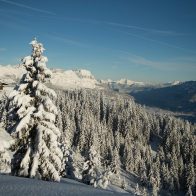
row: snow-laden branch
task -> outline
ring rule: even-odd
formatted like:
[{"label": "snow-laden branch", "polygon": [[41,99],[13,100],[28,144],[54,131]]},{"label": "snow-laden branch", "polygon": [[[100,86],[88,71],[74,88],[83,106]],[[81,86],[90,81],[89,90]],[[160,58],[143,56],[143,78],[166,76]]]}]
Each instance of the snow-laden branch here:
[{"label": "snow-laden branch", "polygon": [[62,153],[59,147],[59,143],[58,142],[60,134],[59,129],[55,126],[56,116],[58,114],[57,109],[53,102],[56,97],[56,93],[51,89],[45,86],[44,82],[51,77],[52,73],[46,66],[47,58],[42,55],[44,49],[42,44],[35,39],[30,43],[32,46],[32,54],[23,58],[21,63],[27,72],[22,78],[19,85],[15,89],[9,96],[10,102],[10,116],[16,120],[14,128],[11,132],[18,142],[19,146],[14,155],[16,164],[14,165],[12,169],[15,174],[22,176],[27,176],[32,178],[36,177],[41,179],[59,181],[60,179],[59,173],[60,174],[62,163]]}]

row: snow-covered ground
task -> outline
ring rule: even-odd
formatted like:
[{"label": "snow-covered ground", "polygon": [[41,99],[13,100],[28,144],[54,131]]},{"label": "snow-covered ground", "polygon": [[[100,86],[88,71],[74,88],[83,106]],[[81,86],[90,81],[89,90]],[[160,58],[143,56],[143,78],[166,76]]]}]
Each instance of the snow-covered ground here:
[{"label": "snow-covered ground", "polygon": [[98,196],[102,195],[105,196],[110,195],[108,196],[117,195],[127,195],[127,193],[121,193],[113,191],[98,189],[92,187],[76,181],[69,179],[62,178],[61,182],[59,183],[44,181],[33,179],[19,177],[4,175],[0,175],[0,196],[36,196],[40,195],[45,196],[43,195],[52,196],[65,196],[69,195],[80,196],[84,195],[87,196]]}]

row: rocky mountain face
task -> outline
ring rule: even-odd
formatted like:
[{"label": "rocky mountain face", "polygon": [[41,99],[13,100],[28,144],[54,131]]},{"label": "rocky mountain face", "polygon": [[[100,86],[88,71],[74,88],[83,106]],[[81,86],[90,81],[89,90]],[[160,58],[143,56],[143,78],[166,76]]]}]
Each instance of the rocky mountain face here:
[{"label": "rocky mountain face", "polygon": [[[65,89],[70,88],[68,89],[83,88],[89,88],[91,89],[96,87],[98,83],[98,82],[95,78],[90,71],[82,69],[80,70],[65,70],[67,71],[60,69],[54,69],[52,70],[53,74],[53,77],[51,78],[50,83],[55,86],[61,87],[61,88]],[[22,67],[7,65],[9,66],[0,66],[0,81],[10,84],[15,84],[21,77],[25,72],[25,71]]]}]

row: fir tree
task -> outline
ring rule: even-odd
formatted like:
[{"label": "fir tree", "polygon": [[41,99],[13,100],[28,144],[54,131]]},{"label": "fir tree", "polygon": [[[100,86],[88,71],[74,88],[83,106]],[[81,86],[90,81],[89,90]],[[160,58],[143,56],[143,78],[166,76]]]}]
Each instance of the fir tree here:
[{"label": "fir tree", "polygon": [[121,188],[125,190],[127,189],[127,183],[124,177],[121,184]]},{"label": "fir tree", "polygon": [[22,65],[26,68],[27,73],[23,75],[19,85],[16,86],[14,91],[10,94],[10,110],[9,112],[10,116],[15,123],[15,125],[11,127],[11,133],[15,138],[17,142],[16,146],[17,146],[12,163],[12,174],[22,176],[33,178],[37,177],[45,180],[60,181],[60,177],[59,175],[62,165],[62,153],[59,147],[58,140],[60,136],[60,131],[55,125],[57,109],[52,100],[56,98],[56,93],[44,85],[44,82],[51,77],[51,71],[46,66],[47,58],[42,55],[44,49],[42,44],[38,43],[35,38],[30,44],[32,45],[32,54],[22,59]]},{"label": "fir tree", "polygon": [[[9,150],[11,143],[7,142],[1,141],[0,148],[0,173],[10,173],[11,163],[11,159],[10,155]],[[0,131],[1,133],[1,129]]]},{"label": "fir tree", "polygon": [[84,162],[83,171],[83,178],[82,180],[84,183],[92,185],[96,187],[97,185],[97,181],[100,176],[101,176],[100,165],[100,157],[97,153],[93,146],[92,146],[89,151],[88,153],[88,157],[86,161]]},{"label": "fir tree", "polygon": [[190,187],[189,185],[188,190],[186,194],[186,196],[193,196],[192,190],[191,189],[191,185]]},{"label": "fir tree", "polygon": [[141,196],[142,194],[139,187],[138,183],[137,183],[134,191],[134,195],[137,196]]}]

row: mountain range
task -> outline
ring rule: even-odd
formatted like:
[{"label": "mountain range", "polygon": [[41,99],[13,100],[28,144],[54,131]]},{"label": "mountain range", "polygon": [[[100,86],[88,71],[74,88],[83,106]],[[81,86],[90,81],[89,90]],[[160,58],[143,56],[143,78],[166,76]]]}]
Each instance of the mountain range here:
[{"label": "mountain range", "polygon": [[[65,70],[67,71],[60,69],[52,69],[53,75],[52,74],[52,78],[50,81],[51,84],[59,87],[67,89],[84,88],[91,88],[89,89],[95,88],[98,83],[98,82],[95,78],[91,73],[90,71],[81,69],[82,70]],[[15,84],[21,77],[25,72],[25,71],[22,67],[16,66],[6,65],[8,66],[1,66],[0,64],[0,82],[3,82],[9,84]]]},{"label": "mountain range", "polygon": [[[178,115],[194,122],[196,121],[196,81],[191,81],[183,82],[177,81],[165,83],[156,84],[134,81],[127,79],[122,79],[115,81],[109,79],[107,80],[97,80],[93,74],[88,70],[83,69],[79,70],[70,70],[56,69],[52,69],[53,74],[52,78],[49,83],[62,89],[75,89],[86,88],[90,89],[99,88],[103,88],[125,94],[132,95],[137,103],[151,107],[159,108],[170,111],[175,112],[179,112],[183,114]],[[10,85],[14,85],[21,77],[25,72],[23,68],[18,66],[10,66],[12,65],[2,66],[0,64],[0,82],[6,83]]]}]

